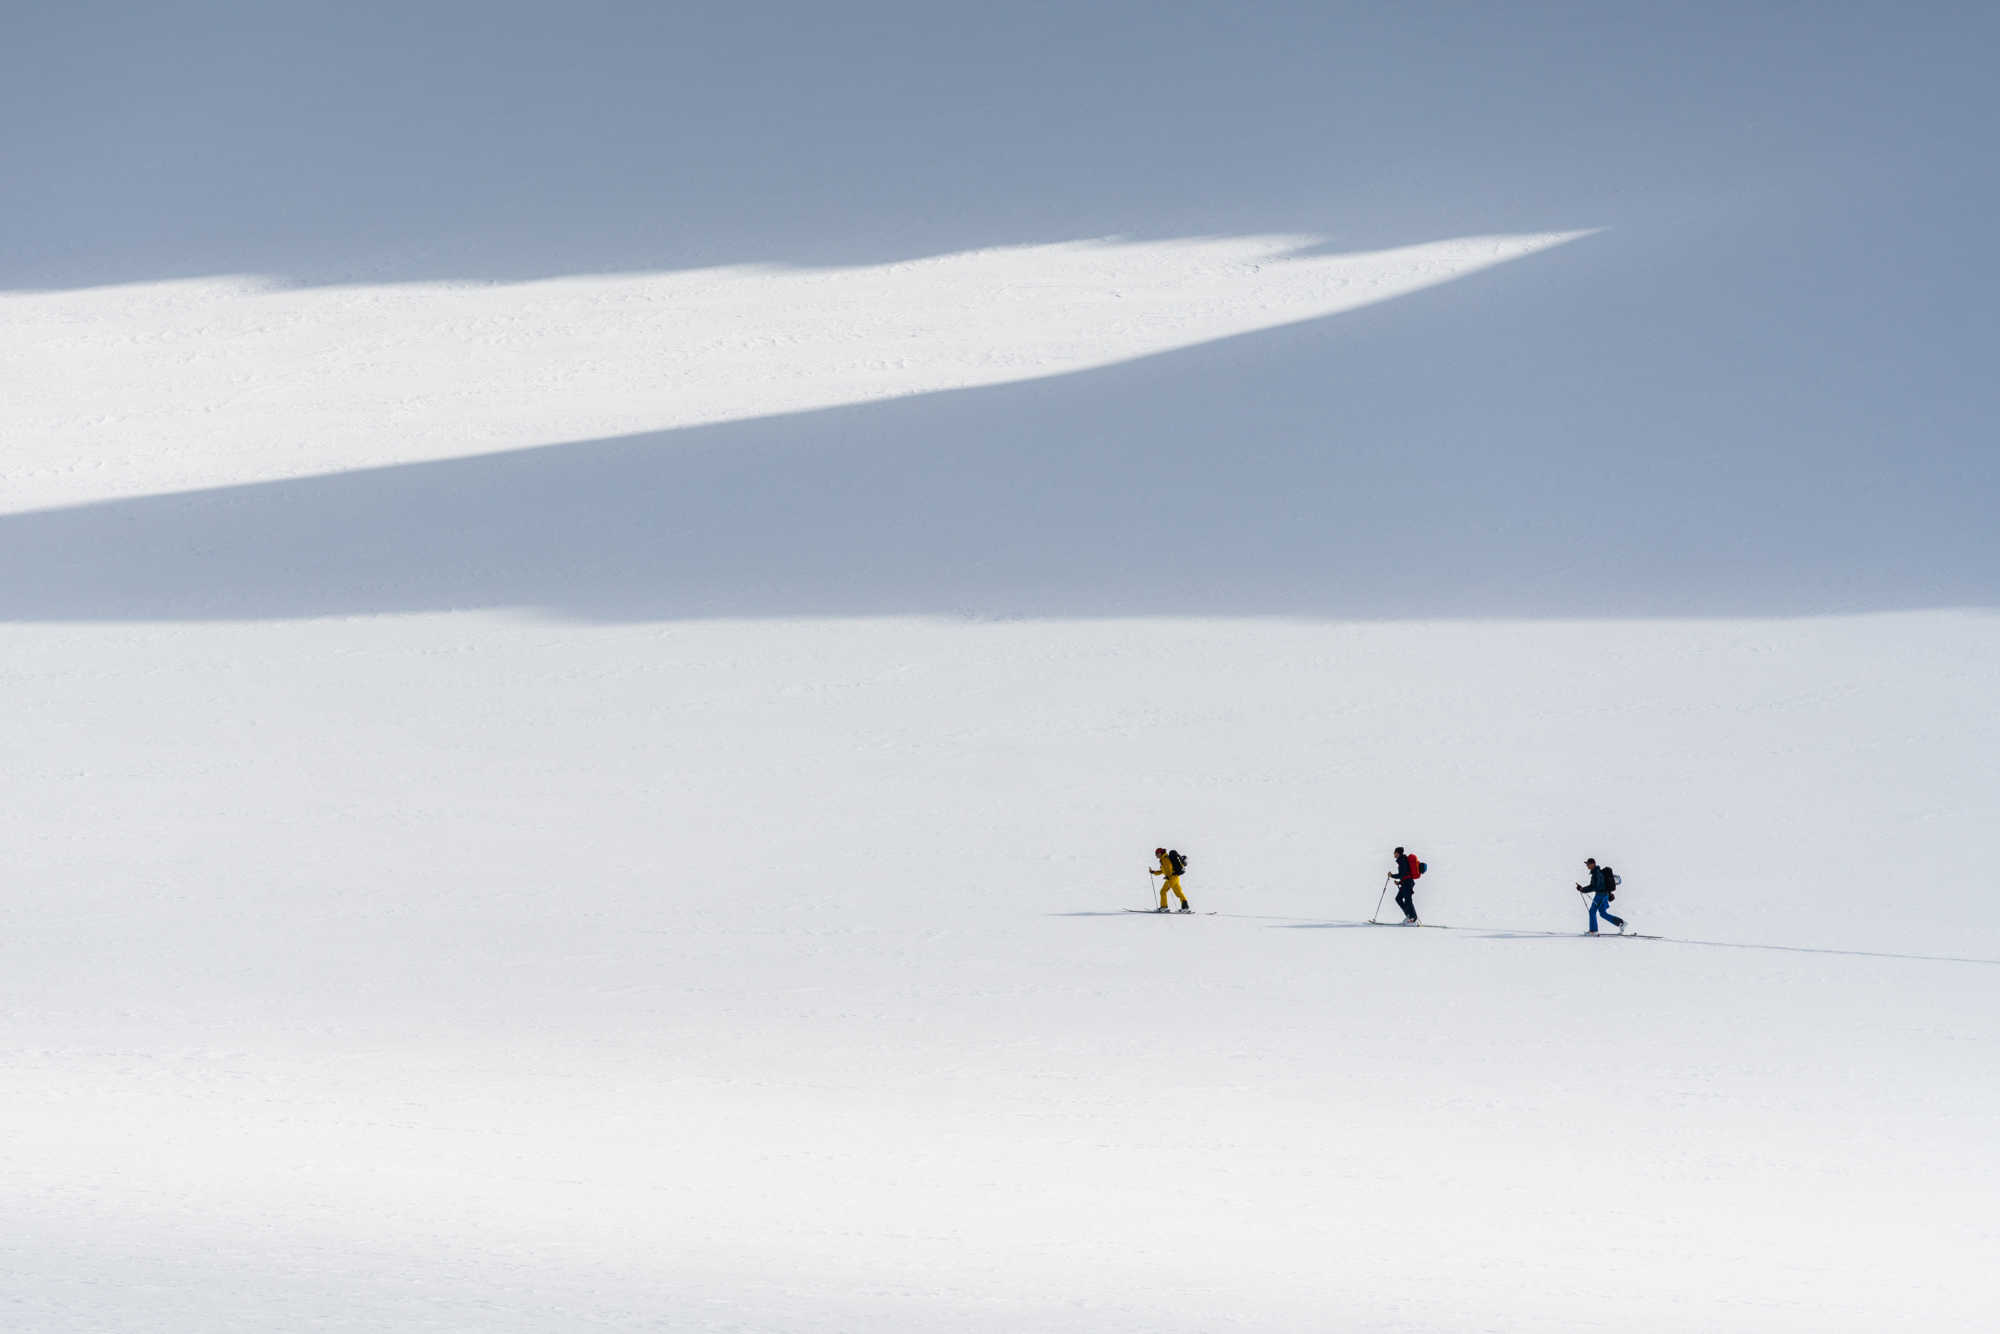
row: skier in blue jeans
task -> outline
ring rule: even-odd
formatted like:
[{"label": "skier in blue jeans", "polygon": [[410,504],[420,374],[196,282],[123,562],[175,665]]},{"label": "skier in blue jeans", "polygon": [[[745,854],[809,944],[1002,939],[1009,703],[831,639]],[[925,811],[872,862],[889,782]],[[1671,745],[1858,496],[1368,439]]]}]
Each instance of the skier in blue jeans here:
[{"label": "skier in blue jeans", "polygon": [[1599,867],[1594,858],[1586,858],[1585,865],[1590,871],[1590,882],[1588,886],[1576,885],[1578,892],[1593,895],[1589,909],[1589,934],[1599,934],[1599,917],[1618,928],[1620,935],[1625,934],[1625,922],[1611,913],[1608,907],[1618,882],[1610,867]]}]

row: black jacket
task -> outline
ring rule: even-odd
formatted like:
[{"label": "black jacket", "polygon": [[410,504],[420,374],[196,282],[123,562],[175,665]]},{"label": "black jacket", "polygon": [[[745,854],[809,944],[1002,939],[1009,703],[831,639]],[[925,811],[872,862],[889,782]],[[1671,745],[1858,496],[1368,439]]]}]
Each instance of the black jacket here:
[{"label": "black jacket", "polygon": [[1611,893],[1615,891],[1616,887],[1610,868],[1600,866],[1593,869],[1588,889],[1592,893]]}]

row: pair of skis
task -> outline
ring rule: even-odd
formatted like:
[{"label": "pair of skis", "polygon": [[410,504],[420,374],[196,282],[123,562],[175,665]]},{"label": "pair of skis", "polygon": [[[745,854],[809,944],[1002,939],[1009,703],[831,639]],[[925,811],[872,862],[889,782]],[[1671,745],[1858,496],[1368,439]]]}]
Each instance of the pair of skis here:
[{"label": "pair of skis", "polygon": [[[1631,932],[1584,932],[1578,933],[1535,930],[1509,930],[1506,934],[1540,934],[1554,936],[1569,936],[1573,935],[1587,937],[1593,935],[1609,938],[1618,937],[1657,940],[1666,939],[1662,936]],[[1386,927],[1400,927],[1416,926],[1431,929],[1462,929],[1440,924],[1397,922],[1385,922],[1370,918],[1367,924]]]},{"label": "pair of skis", "polygon": [[1165,915],[1170,916],[1191,915],[1216,915],[1216,910],[1173,910],[1163,911],[1156,909],[1136,909],[1126,908],[1122,911],[1147,915]]}]

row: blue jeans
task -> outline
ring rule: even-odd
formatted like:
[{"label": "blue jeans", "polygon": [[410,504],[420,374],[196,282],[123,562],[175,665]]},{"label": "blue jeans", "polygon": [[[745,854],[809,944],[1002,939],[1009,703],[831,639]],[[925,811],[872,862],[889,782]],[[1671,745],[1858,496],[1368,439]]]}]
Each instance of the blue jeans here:
[{"label": "blue jeans", "polygon": [[1611,895],[1607,892],[1599,892],[1593,896],[1589,911],[1589,923],[1591,932],[1597,932],[1599,928],[1599,916],[1612,925],[1622,928],[1625,924],[1623,920],[1611,914],[1609,905]]},{"label": "blue jeans", "polygon": [[1395,902],[1404,913],[1406,919],[1415,919],[1417,915],[1413,901],[1414,880],[1397,880],[1398,890]]}]

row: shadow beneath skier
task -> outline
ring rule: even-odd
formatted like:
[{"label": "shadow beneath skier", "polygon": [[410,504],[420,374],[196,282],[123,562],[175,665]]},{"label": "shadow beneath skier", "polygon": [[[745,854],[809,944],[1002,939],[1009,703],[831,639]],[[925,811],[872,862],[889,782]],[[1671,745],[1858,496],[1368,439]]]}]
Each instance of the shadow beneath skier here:
[{"label": "shadow beneath skier", "polygon": [[[1701,947],[1800,953],[1913,961],[1962,963],[2000,967],[2000,960],[1958,956],[1936,956],[1887,952],[1729,942],[1704,941],[1670,937],[1635,935],[1623,938],[1651,940],[1661,944]],[[1456,926],[1445,927],[1427,923],[1428,929],[1448,929],[1477,939],[1494,940],[1548,941],[1579,939],[1588,933]],[[1400,927],[1399,923],[1340,921],[1279,921],[1269,929],[1333,929],[1386,927],[1393,929]],[[1622,938],[1607,931],[1601,938]]]},{"label": "shadow beneath skier", "polygon": [[[1626,938],[1651,940],[1661,944],[1700,947],[1842,956],[1912,961],[1962,963],[2000,967],[2000,960],[1958,956],[1943,956],[1750,943],[1705,941],[1671,937],[1633,936]],[[1538,940],[1576,939],[1585,936],[1584,932],[1528,932],[1486,928],[1460,928],[1475,933],[1482,939]],[[1604,932],[1602,938],[1620,938],[1615,933]]]}]

